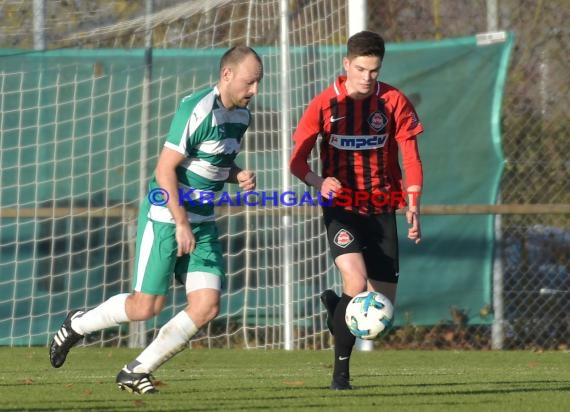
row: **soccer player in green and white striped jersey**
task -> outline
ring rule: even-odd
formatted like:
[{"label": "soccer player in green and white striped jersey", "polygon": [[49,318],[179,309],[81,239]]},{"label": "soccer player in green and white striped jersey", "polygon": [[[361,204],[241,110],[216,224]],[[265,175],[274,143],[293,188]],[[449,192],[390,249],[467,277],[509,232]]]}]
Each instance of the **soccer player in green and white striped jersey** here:
[{"label": "soccer player in green and white striped jersey", "polygon": [[[150,184],[149,194],[142,203],[139,213],[135,272],[133,278],[133,293],[116,295],[91,310],[70,312],[50,344],[50,362],[56,368],[62,366],[71,347],[87,334],[130,321],[147,320],[159,314],[163,308],[173,274],[185,284],[188,302],[186,308],[176,315],[163,326],[154,340],[139,356],[120,371],[116,380],[119,388],[137,393],[157,393],[150,374],[184,348],[199,329],[217,316],[221,291],[225,276],[223,257],[214,216],[213,203],[201,201],[223,190],[225,182],[236,183],[244,191],[255,189],[256,175],[235,165],[234,161],[239,151],[242,139],[250,123],[251,115],[247,107],[252,97],[256,95],[263,75],[262,61],[254,50],[245,46],[237,46],[228,50],[222,57],[220,63],[220,77],[216,86],[196,92],[182,100],[173,121]],[[165,197],[152,197],[158,193]]]}]

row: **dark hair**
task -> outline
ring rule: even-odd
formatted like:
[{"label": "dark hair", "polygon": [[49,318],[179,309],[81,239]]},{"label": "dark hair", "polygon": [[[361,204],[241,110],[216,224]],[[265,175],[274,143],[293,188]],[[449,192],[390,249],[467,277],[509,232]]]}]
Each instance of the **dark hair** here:
[{"label": "dark hair", "polygon": [[240,63],[245,57],[249,55],[253,55],[261,66],[262,62],[260,56],[252,48],[242,45],[238,45],[240,46],[235,46],[227,50],[223,55],[220,61],[220,71],[226,66],[234,66]]},{"label": "dark hair", "polygon": [[377,33],[370,31],[362,31],[353,35],[348,39],[347,46],[347,57],[350,59],[361,56],[378,56],[381,60],[384,58],[385,50],[385,43],[383,38]]}]

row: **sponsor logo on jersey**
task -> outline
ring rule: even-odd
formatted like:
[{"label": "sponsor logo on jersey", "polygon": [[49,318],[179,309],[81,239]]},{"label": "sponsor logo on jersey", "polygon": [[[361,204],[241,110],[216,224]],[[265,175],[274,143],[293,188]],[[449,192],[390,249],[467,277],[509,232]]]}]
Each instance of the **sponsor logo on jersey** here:
[{"label": "sponsor logo on jersey", "polygon": [[345,248],[349,245],[354,241],[354,236],[349,232],[345,229],[340,229],[336,234],[334,238],[334,243],[338,246],[344,248]]},{"label": "sponsor logo on jersey", "polygon": [[371,150],[380,148],[384,146],[387,138],[387,134],[375,135],[338,135],[334,134],[330,136],[329,144],[334,147],[341,150]]},{"label": "sponsor logo on jersey", "polygon": [[387,123],[387,118],[385,114],[381,112],[378,111],[372,112],[368,118],[368,122],[371,128],[372,128],[377,131],[384,129]]}]

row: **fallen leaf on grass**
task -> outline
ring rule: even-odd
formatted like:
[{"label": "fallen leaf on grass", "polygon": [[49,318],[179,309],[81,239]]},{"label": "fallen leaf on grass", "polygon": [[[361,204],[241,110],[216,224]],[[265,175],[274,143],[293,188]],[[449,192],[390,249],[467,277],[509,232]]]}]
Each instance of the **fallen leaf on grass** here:
[{"label": "fallen leaf on grass", "polygon": [[283,384],[289,386],[301,386],[305,385],[305,382],[303,381],[297,380],[299,381],[284,381]]}]

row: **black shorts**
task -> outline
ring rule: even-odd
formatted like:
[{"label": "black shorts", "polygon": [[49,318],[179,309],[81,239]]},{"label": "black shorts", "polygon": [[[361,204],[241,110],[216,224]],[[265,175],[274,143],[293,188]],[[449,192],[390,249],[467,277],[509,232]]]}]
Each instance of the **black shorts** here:
[{"label": "black shorts", "polygon": [[391,283],[397,283],[399,272],[399,257],[396,218],[394,213],[366,216],[349,212],[340,207],[323,207],[323,215],[330,251],[333,259],[343,254],[350,253],[362,253],[365,263],[369,279]]}]

